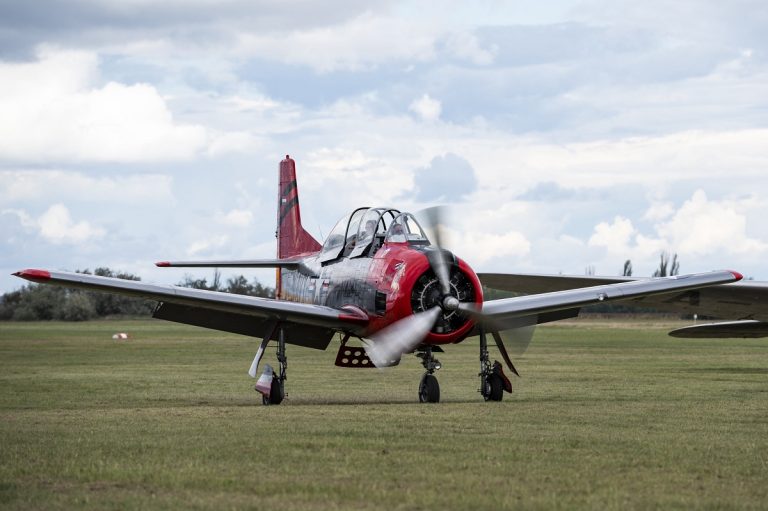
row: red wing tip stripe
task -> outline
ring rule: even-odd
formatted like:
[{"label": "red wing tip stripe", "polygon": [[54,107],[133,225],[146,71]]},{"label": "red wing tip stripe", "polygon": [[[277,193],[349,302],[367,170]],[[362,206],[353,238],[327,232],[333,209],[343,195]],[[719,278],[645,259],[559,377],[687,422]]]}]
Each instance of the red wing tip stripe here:
[{"label": "red wing tip stripe", "polygon": [[171,265],[172,264],[168,261],[160,261],[162,262],[157,262],[154,264],[158,267],[170,267]]},{"label": "red wing tip stripe", "polygon": [[34,269],[27,269],[14,273],[13,275],[29,280],[50,280],[51,276],[50,272],[44,270]]},{"label": "red wing tip stripe", "polygon": [[731,270],[727,270],[731,272],[737,281],[739,281],[743,279],[743,275],[740,273],[736,271]]}]

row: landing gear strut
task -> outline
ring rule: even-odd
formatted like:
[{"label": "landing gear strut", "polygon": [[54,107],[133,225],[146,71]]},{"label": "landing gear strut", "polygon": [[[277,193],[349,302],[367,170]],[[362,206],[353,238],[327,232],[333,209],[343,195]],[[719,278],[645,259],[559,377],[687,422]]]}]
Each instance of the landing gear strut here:
[{"label": "landing gear strut", "polygon": [[422,359],[422,364],[426,371],[421,379],[419,387],[419,401],[422,403],[437,403],[440,399],[440,389],[439,384],[433,373],[441,368],[441,364],[433,355],[431,346],[427,346],[423,351],[416,355]]},{"label": "landing gear strut", "polygon": [[506,377],[499,362],[491,364],[489,355],[486,335],[485,331],[482,327],[480,330],[480,387],[479,391],[486,401],[502,401],[503,397],[503,393],[508,384]]},{"label": "landing gear strut", "polygon": [[285,337],[283,328],[281,326],[278,330],[277,358],[279,365],[279,374],[272,373],[273,375],[269,397],[262,395],[262,401],[264,405],[277,405],[281,403],[285,396],[284,383],[287,378],[287,359],[285,351]]}]

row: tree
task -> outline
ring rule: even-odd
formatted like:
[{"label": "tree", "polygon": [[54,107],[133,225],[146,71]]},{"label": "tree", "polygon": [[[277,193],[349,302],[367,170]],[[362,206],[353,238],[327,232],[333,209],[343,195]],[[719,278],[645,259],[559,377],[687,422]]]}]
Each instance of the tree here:
[{"label": "tree", "polygon": [[[16,291],[6,293],[0,297],[0,320],[17,320],[22,321],[45,320],[59,320],[78,321],[114,315],[146,316],[150,314],[154,306],[153,301],[96,292],[79,290],[47,285],[29,284]],[[141,280],[136,276],[121,272],[115,272],[107,268],[98,268],[94,271],[95,275],[133,280]],[[90,274],[89,270],[78,270],[78,273]]]},{"label": "tree", "polygon": [[73,292],[68,295],[66,300],[59,310],[56,319],[60,319],[66,321],[83,321],[96,318],[96,309],[88,293],[79,292]]},{"label": "tree", "polygon": [[193,278],[191,275],[187,274],[184,276],[184,280],[178,283],[179,286],[197,289],[216,291],[221,291],[221,274],[217,267],[214,271],[214,275],[213,282],[209,285],[206,278],[198,279]]},{"label": "tree", "polygon": [[251,296],[274,298],[275,294],[274,288],[264,286],[255,279],[250,284],[245,276],[241,275],[229,278],[225,286],[220,285],[221,277],[220,271],[215,270],[213,284],[209,285],[206,278],[196,279],[189,275],[185,275],[184,280],[179,282],[178,286],[200,289],[218,291]]},{"label": "tree", "polygon": [[662,277],[678,275],[679,273],[679,262],[677,259],[677,253],[674,254],[670,265],[669,254],[665,251],[660,254],[660,264],[658,269],[653,273],[653,277]]},{"label": "tree", "polygon": [[630,261],[629,259],[625,261],[622,274],[624,276],[632,276],[632,266],[631,259]]}]

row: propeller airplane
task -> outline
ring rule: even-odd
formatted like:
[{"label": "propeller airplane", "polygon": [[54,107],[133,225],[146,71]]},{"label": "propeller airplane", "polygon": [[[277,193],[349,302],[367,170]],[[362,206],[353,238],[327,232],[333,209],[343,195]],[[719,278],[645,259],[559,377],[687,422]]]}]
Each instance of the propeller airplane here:
[{"label": "propeller airplane", "polygon": [[[576,317],[583,306],[612,301],[747,321],[700,325],[677,330],[672,335],[692,337],[755,336],[768,335],[768,283],[737,283],[743,276],[735,271],[718,271],[658,278],[615,278],[477,273],[463,260],[444,248],[441,233],[442,217],[441,208],[425,209],[422,226],[415,215],[387,207],[361,207],[340,219],[321,246],[302,226],[294,160],[287,156],[279,165],[277,224],[277,255],[275,259],[235,261],[167,261],[155,263],[158,267],[276,268],[276,299],[270,299],[173,286],[159,285],[69,272],[28,269],[13,274],[29,281],[133,296],[157,301],[154,318],[262,338],[249,372],[254,379],[269,343],[276,342],[277,371],[266,363],[256,385],[264,404],[279,404],[284,400],[287,375],[286,344],[325,350],[337,333],[342,337],[335,364],[350,369],[396,366],[404,354],[416,353],[425,369],[417,390],[420,402],[439,402],[440,388],[434,373],[442,367],[435,354],[472,336],[479,336],[479,392],[486,401],[499,401],[513,389],[503,367],[519,376],[510,356],[508,346],[511,338],[527,344],[536,324]],[[534,293],[522,296],[483,301],[482,284],[491,288]],[[491,360],[487,339],[492,338],[505,364]]]}]

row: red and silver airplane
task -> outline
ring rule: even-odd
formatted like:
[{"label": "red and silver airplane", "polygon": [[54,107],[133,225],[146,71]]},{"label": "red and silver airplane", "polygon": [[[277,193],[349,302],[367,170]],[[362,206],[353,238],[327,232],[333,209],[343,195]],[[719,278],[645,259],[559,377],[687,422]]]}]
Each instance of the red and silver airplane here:
[{"label": "red and silver airplane", "polygon": [[[28,269],[13,274],[30,281],[121,294],[159,301],[152,317],[161,319],[262,338],[249,372],[254,379],[269,342],[276,341],[278,371],[266,364],[256,386],[266,404],[279,404],[284,399],[287,374],[286,344],[326,350],[335,334],[342,334],[335,365],[353,368],[396,366],[403,354],[416,353],[425,369],[418,392],[420,402],[439,402],[440,388],[434,374],[441,366],[434,354],[471,336],[479,336],[480,393],[486,401],[500,401],[511,385],[500,362],[491,363],[487,338],[494,340],[507,369],[518,375],[504,343],[515,335],[529,339],[536,324],[576,317],[583,306],[614,301],[744,321],[693,326],[672,333],[683,337],[768,336],[768,283],[729,284],[743,279],[736,271],[719,271],[650,279],[498,274],[478,274],[463,260],[441,247],[439,209],[426,210],[425,226],[433,233],[431,241],[413,214],[386,207],[360,207],[339,221],[322,245],[302,228],[294,160],[287,157],[279,165],[276,260],[158,262],[159,267],[277,268],[276,299],[272,299],[130,281],[69,272]],[[495,289],[537,293],[509,298],[483,301],[482,284]],[[362,347],[354,347],[349,341],[361,341]]]}]

